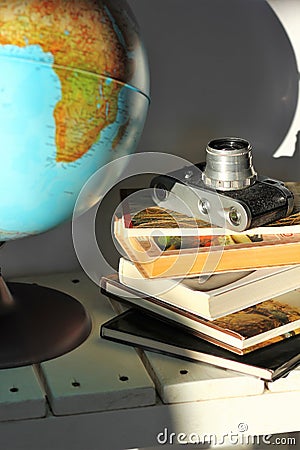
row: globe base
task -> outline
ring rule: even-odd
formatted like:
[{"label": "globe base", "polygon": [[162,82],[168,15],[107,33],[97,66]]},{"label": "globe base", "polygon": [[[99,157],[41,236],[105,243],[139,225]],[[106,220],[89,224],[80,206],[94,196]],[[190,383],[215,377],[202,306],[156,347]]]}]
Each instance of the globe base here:
[{"label": "globe base", "polygon": [[91,321],[87,312],[81,303],[69,295],[51,288],[43,287],[36,284],[10,282],[6,284],[12,300],[11,304],[2,310],[0,316],[0,369],[16,367],[38,363],[60,356],[76,348],[87,338],[91,330]]}]

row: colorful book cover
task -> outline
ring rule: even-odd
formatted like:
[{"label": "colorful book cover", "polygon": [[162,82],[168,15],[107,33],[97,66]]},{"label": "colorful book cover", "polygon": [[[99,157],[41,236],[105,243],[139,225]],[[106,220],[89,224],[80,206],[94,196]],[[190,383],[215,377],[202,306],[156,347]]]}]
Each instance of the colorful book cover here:
[{"label": "colorful book cover", "polygon": [[238,234],[222,228],[214,228],[208,227],[201,221],[191,229],[190,224],[195,223],[195,219],[177,212],[170,211],[159,208],[150,202],[147,208],[139,208],[133,196],[133,205],[130,196],[128,202],[124,201],[122,205],[124,214],[116,217],[114,224],[114,232],[116,240],[129,259],[134,262],[145,278],[189,276],[214,272],[221,272],[231,270],[244,270],[278,266],[300,264],[300,183],[294,183],[289,186],[294,188],[295,202],[295,207],[292,215],[286,218],[267,226],[247,230]]},{"label": "colorful book cover", "polygon": [[229,230],[214,228],[207,222],[181,213],[177,211],[172,211],[155,205],[153,200],[149,196],[148,189],[143,195],[143,190],[138,191],[139,195],[130,196],[130,191],[123,190],[122,216],[115,220],[120,223],[115,227],[116,237],[120,239],[136,238],[140,246],[147,252],[150,246],[154,257],[156,246],[158,252],[179,250],[198,249],[204,250],[222,246],[231,247],[246,247],[276,244],[284,242],[288,243],[300,241],[300,203],[298,189],[300,190],[300,184],[294,184],[295,205],[293,214],[263,227],[252,229],[239,233],[234,233]]},{"label": "colorful book cover", "polygon": [[223,348],[218,347],[202,339],[190,332],[183,331],[180,327],[136,309],[130,309],[103,324],[100,330],[101,337],[124,344],[133,346],[188,360],[200,362],[238,371],[246,374],[256,376],[265,380],[273,381],[285,375],[300,363],[300,334],[295,336],[288,340],[281,341],[267,347],[262,348],[245,355],[237,355]]},{"label": "colorful book cover", "polygon": [[179,308],[168,304],[156,298],[147,296],[133,289],[123,285],[114,278],[102,278],[101,287],[104,294],[123,302],[147,311],[167,321],[174,322],[184,329],[191,331],[203,339],[238,354],[248,353],[258,348],[264,347],[281,340],[285,340],[299,333],[300,323],[300,290],[294,291],[276,298],[211,321],[203,319]]}]

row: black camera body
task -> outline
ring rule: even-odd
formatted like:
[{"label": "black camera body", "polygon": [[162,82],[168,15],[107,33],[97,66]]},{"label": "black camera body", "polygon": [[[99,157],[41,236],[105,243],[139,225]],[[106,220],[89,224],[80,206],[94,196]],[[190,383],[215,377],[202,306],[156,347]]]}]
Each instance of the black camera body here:
[{"label": "black camera body", "polygon": [[[288,216],[292,212],[294,204],[294,197],[291,191],[280,181],[257,175],[252,164],[251,146],[247,141],[239,138],[224,138],[210,141],[207,147],[207,161],[166,174],[155,177],[151,182],[151,186],[154,190],[154,196],[155,203],[166,208],[177,210],[174,202],[174,195],[180,198],[188,207],[195,218],[199,218],[216,226],[220,226],[238,232],[267,224]],[[173,192],[172,200],[169,200],[169,192]]]}]

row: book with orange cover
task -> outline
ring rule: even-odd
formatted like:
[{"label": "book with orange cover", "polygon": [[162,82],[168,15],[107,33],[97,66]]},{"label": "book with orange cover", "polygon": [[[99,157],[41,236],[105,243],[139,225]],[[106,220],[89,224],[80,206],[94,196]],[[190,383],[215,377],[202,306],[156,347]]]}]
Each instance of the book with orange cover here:
[{"label": "book with orange cover", "polygon": [[138,205],[131,205],[129,197],[123,216],[115,218],[114,227],[114,234],[121,247],[129,259],[133,261],[143,275],[148,278],[185,276],[206,273],[234,270],[246,270],[256,268],[300,264],[300,204],[299,199],[300,183],[290,183],[289,188],[294,191],[295,201],[295,207],[292,215],[267,226],[247,230],[238,234],[221,228],[213,228],[204,222],[175,211],[170,211],[153,205],[141,210]]}]

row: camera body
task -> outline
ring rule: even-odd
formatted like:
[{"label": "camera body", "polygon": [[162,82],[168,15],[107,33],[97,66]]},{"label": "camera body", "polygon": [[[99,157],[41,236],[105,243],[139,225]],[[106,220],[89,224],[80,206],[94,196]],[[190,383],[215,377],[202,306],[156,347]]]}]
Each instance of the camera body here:
[{"label": "camera body", "polygon": [[[285,217],[292,213],[294,202],[294,197],[291,191],[280,181],[257,175],[252,164],[252,146],[244,139],[231,137],[212,140],[208,144],[206,150],[206,162],[201,163],[186,167],[168,174],[155,177],[151,182],[151,186],[154,190],[153,198],[156,204],[165,208],[177,210],[180,202],[176,203],[173,198],[179,197],[188,207],[194,217],[199,218],[216,226],[223,227],[238,232],[244,231],[249,228],[258,227]],[[169,191],[175,195],[169,196]]]}]

